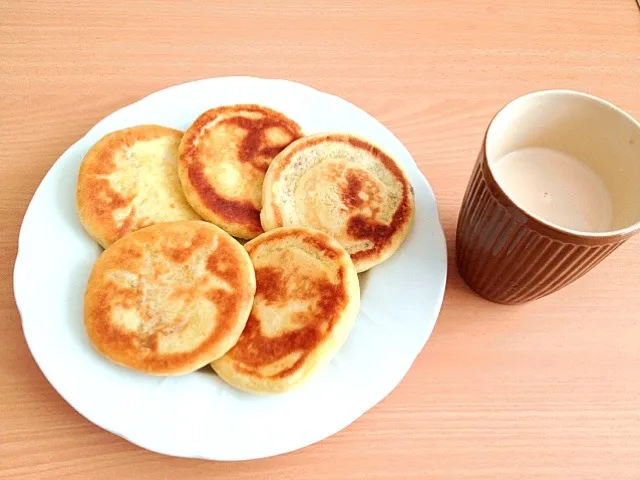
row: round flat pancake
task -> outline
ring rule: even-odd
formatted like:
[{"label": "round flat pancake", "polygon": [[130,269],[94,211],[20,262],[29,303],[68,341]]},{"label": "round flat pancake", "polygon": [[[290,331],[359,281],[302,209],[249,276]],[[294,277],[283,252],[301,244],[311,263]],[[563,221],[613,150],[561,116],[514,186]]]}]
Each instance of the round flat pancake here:
[{"label": "round flat pancake", "polygon": [[141,125],[110,133],[97,142],[86,154],[81,165],[78,178],[76,196],[80,221],[91,236],[105,248],[126,234],[146,226],[162,222],[195,219],[200,218],[187,202],[182,191],[177,171],[178,157],[178,147],[183,133],[179,131],[157,125]]},{"label": "round flat pancake", "polygon": [[263,232],[259,216],[262,205],[262,186],[265,173],[273,157],[294,140],[302,135],[300,127],[296,123],[279,112],[257,105],[235,105],[221,107],[206,111],[187,130],[180,145],[180,157],[179,172],[184,192],[190,204],[205,219],[219,226],[236,238],[251,239]]},{"label": "round flat pancake", "polygon": [[294,142],[277,156],[270,165],[264,181],[261,221],[265,231],[284,226],[305,226],[321,230],[337,239],[349,253],[359,273],[387,260],[399,247],[410,231],[415,209],[413,189],[406,175],[393,159],[379,148],[364,140],[347,134],[321,134],[303,138]]},{"label": "round flat pancake", "polygon": [[245,245],[255,268],[257,287],[253,307],[246,326],[236,345],[225,355],[212,363],[212,367],[223,380],[240,389],[256,393],[276,393],[288,391],[299,386],[330,361],[345,341],[354,324],[360,304],[358,276],[349,255],[339,243],[324,233],[306,228],[281,228],[262,234]]},{"label": "round flat pancake", "polygon": [[246,323],[252,304],[255,291],[255,277],[249,256],[238,242],[215,225],[202,221],[181,221],[153,225],[127,235],[105,250],[94,265],[85,294],[84,321],[89,340],[101,354],[115,363],[149,374],[174,375],[192,372],[224,354],[235,344]]}]

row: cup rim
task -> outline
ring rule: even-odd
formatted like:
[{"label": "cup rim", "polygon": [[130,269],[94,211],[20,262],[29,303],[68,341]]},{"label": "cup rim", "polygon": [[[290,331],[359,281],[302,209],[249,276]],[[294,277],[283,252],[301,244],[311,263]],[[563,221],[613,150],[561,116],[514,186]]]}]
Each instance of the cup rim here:
[{"label": "cup rim", "polygon": [[589,239],[603,239],[613,237],[625,237],[640,230],[640,220],[626,227],[619,229],[600,232],[589,232],[571,229],[550,222],[528,210],[517,203],[502,187],[496,180],[493,170],[486,151],[487,141],[492,127],[497,117],[505,110],[514,103],[522,100],[539,96],[556,95],[565,95],[583,98],[597,102],[614,111],[631,122],[640,133],[640,122],[627,112],[611,102],[600,97],[581,91],[569,89],[546,89],[534,91],[524,94],[512,99],[503,105],[494,115],[491,119],[485,133],[483,141],[484,148],[483,149],[488,172],[493,183],[499,188],[502,193],[513,205],[518,210],[524,215],[534,220],[550,230],[567,235]]}]

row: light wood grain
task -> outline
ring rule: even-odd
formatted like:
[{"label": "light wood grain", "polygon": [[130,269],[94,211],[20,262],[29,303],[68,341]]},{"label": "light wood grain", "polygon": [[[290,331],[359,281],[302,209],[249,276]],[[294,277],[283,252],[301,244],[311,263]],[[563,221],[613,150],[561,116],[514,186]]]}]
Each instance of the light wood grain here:
[{"label": "light wood grain", "polygon": [[0,300],[0,479],[32,479],[326,479],[640,479],[640,238],[629,242],[592,273],[557,294],[521,307],[501,307],[481,300],[465,287],[451,263],[446,299],[433,336],[400,387],[383,402],[338,435],[301,451],[270,459],[240,463],[220,463],[170,458],[147,452],[89,423],[66,404],[42,377],[24,342],[11,288],[18,229],[29,199],[46,171],[70,144],[108,113],[162,87],[204,77],[241,74],[292,79],[340,95],[374,114],[405,142],[436,192],[451,255],[458,207],[485,128],[492,114],[509,99],[532,90],[561,87],[583,90],[608,99],[640,118],[640,13],[634,0],[470,0],[318,2],[234,2],[119,0],[85,2],[0,0],[0,271],[3,287]]}]

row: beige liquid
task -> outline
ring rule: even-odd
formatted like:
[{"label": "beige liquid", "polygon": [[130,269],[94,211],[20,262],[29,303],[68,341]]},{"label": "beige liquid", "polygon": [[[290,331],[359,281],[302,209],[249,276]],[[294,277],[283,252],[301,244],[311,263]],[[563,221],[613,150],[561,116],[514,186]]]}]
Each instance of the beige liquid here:
[{"label": "beige liquid", "polygon": [[546,222],[571,230],[585,232],[603,232],[611,229],[613,218],[613,205],[607,188],[599,176],[587,165],[564,153],[546,148],[530,147],[514,151],[496,160],[491,166],[496,180],[510,198],[520,207]]}]

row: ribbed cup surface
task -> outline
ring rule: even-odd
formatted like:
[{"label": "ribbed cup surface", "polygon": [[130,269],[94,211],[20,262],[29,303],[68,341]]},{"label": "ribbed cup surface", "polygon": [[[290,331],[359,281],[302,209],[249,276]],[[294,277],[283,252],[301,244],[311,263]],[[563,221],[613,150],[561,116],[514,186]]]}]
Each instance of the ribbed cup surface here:
[{"label": "ribbed cup surface", "polygon": [[621,235],[606,237],[580,236],[554,229],[530,217],[513,204],[498,185],[490,172],[483,147],[477,161],[462,204],[457,229],[457,266],[462,277],[471,288],[486,299],[503,304],[519,304],[545,296],[560,289],[585,274],[625,241],[627,237]]}]

